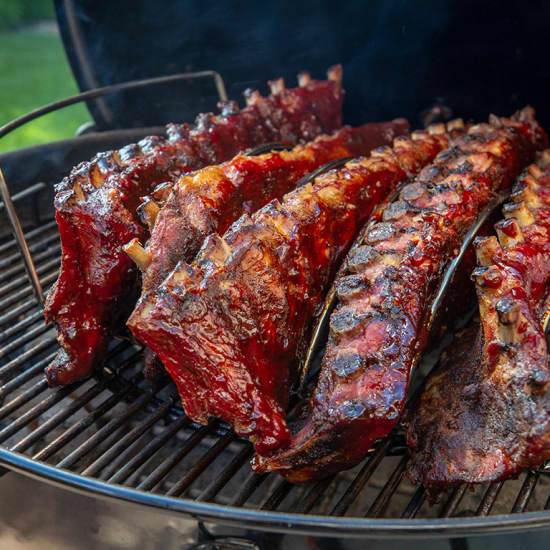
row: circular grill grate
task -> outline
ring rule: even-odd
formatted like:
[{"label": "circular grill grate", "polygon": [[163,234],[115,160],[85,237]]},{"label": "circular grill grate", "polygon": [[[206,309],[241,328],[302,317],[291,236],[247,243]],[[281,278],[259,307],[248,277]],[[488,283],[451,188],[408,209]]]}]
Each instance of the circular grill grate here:
[{"label": "circular grill grate", "polygon": [[[209,517],[217,514],[221,520],[228,505],[255,514],[233,518],[238,521],[257,525],[262,516],[258,511],[274,511],[269,517],[284,523],[300,514],[311,515],[310,528],[318,533],[318,517],[370,518],[361,524],[371,532],[378,524],[370,519],[381,518],[398,520],[395,528],[426,524],[409,520],[421,518],[436,526],[435,518],[459,518],[546,510],[549,506],[550,480],[544,471],[531,472],[516,480],[471,488],[462,486],[447,493],[439,504],[430,507],[423,489],[413,487],[404,476],[408,460],[402,427],[374,447],[368,457],[355,469],[316,483],[296,487],[275,474],[258,475],[251,472],[247,463],[253,452],[250,444],[238,438],[222,423],[213,420],[208,426],[197,426],[184,415],[171,382],[165,379],[152,389],[141,376],[142,351],[130,340],[114,339],[104,369],[92,379],[61,389],[48,388],[42,371],[57,351],[54,328],[45,325],[24,270],[24,266],[15,241],[5,238],[0,248],[0,459],[11,466],[75,486],[105,494],[105,483],[112,488],[112,495],[174,509],[174,499],[181,503],[181,509],[193,512],[189,504],[214,503],[225,507],[207,507]],[[55,221],[49,221],[26,232],[26,238],[44,289],[48,289],[56,279],[60,260],[60,245]],[[502,518],[494,517],[494,525],[502,525]],[[139,495],[160,497],[152,501]]]}]

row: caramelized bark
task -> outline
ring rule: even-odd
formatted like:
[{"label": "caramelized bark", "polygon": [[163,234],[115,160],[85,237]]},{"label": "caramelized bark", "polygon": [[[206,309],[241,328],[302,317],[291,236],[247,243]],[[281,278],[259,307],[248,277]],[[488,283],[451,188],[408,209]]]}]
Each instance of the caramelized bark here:
[{"label": "caramelized bark", "polygon": [[452,147],[439,154],[432,165],[423,169],[416,179],[402,189],[399,199],[384,208],[380,221],[366,227],[362,237],[363,243],[347,260],[347,266],[335,283],[339,303],[331,316],[329,338],[318,383],[310,402],[311,411],[303,427],[294,435],[289,449],[270,458],[257,460],[256,469],[277,471],[295,483],[322,477],[357,464],[366,454],[375,440],[388,434],[399,419],[405,400],[411,367],[426,343],[430,309],[446,265],[458,252],[461,239],[500,186],[509,185],[522,166],[533,158],[535,151],[546,143],[544,132],[534,120],[532,110],[526,109],[510,119],[491,118],[491,123],[472,126],[467,134],[455,140]]},{"label": "caramelized bark", "polygon": [[[463,342],[461,336],[457,334],[457,343],[435,373],[429,377],[418,407],[413,413],[407,438],[413,455],[409,472],[410,478],[433,490],[462,482],[482,483],[505,479],[538,465],[550,457],[550,373],[548,369],[548,353],[543,326],[547,312],[547,294],[550,277],[550,169],[542,157],[525,171],[514,188],[513,201],[503,208],[505,220],[496,225],[498,237],[486,237],[476,242],[479,267],[473,272],[479,303],[481,326],[478,330],[470,329]],[[459,351],[469,347],[467,354]]]},{"label": "caramelized bark", "polygon": [[46,372],[50,385],[67,384],[88,376],[101,359],[111,334],[125,319],[135,302],[135,296],[138,289],[136,271],[132,262],[121,247],[136,237],[144,243],[150,233],[136,212],[142,198],[163,182],[172,182],[182,173],[226,160],[248,147],[271,141],[306,142],[320,134],[332,131],[341,126],[341,68],[335,67],[329,71],[329,81],[303,80],[300,88],[286,90],[279,80],[273,94],[264,98],[254,91],[247,94],[247,107],[240,111],[234,101],[222,105],[222,115],[200,114],[193,129],[186,124],[167,127],[168,138],[151,137],[117,151],[99,154],[89,162],[78,165],[65,180],[58,185],[55,206],[63,250],[61,270],[58,280],[48,295],[45,310],[46,320],[56,322],[61,350]]},{"label": "caramelized bark", "polygon": [[239,155],[222,165],[212,166],[180,178],[157,217],[147,248],[152,260],[144,274],[143,292],[147,292],[159,285],[180,260],[191,262],[207,236],[212,233],[223,234],[235,220],[244,213],[251,214],[275,198],[279,198],[293,189],[301,178],[329,161],[344,157],[365,155],[378,146],[390,144],[394,138],[408,132],[408,124],[403,118],[393,122],[366,124],[357,128],[345,127],[331,136],[321,136],[307,145],[299,145],[290,151],[272,152],[254,157]]},{"label": "caramelized bark", "polygon": [[[279,198],[295,187],[301,178],[327,162],[340,158],[366,154],[374,148],[392,142],[393,138],[408,131],[408,123],[403,118],[392,122],[366,124],[357,128],[346,127],[331,136],[321,136],[306,145],[299,145],[291,151],[275,152],[253,157],[240,155],[225,163],[182,176],[175,185],[162,209],[155,215],[152,232],[146,251],[134,255],[127,249],[137,266],[143,266],[143,257],[147,258],[147,265],[140,268],[144,271],[142,292],[148,292],[159,285],[180,260],[192,261],[206,237],[212,233],[222,234],[243,212],[250,214],[274,198]],[[152,381],[165,369],[148,349],[145,354],[144,371],[147,378]]]},{"label": "caramelized bark", "polygon": [[143,298],[127,323],[137,337],[157,353],[177,385],[185,411],[195,422],[206,423],[211,416],[219,417],[232,424],[238,434],[251,438],[260,454],[288,444],[290,435],[285,419],[290,385],[295,376],[297,363],[307,341],[310,321],[343,255],[374,206],[401,182],[432,160],[448,142],[447,135],[430,136],[427,132],[417,132],[412,138],[402,137],[395,139],[393,148],[386,147],[373,151],[369,157],[353,161],[286,195],[281,202],[274,200],[252,215],[244,215],[222,236],[210,235],[193,263],[180,262],[160,286]]}]

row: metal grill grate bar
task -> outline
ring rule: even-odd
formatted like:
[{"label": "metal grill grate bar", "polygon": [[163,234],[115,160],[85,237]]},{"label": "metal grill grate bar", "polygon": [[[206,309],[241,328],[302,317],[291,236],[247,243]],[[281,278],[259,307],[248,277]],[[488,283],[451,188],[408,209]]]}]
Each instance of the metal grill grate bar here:
[{"label": "metal grill grate bar", "polygon": [[20,375],[10,380],[10,381],[0,388],[0,400],[3,396],[12,392],[18,388],[18,387],[42,372],[44,368],[48,365],[51,360],[52,356],[50,355],[47,360],[41,361],[29,369],[25,371]]},{"label": "metal grill grate bar", "polygon": [[30,446],[36,442],[42,437],[54,429],[65,420],[102,392],[105,388],[103,382],[95,385],[67,406],[56,413],[40,426],[34,430],[10,449],[15,452],[23,452]]},{"label": "metal grill grate bar", "polygon": [[39,416],[54,405],[69,395],[76,387],[80,387],[82,383],[73,386],[61,388],[54,393],[50,394],[26,413],[24,414],[0,431],[0,443],[3,442],[21,429],[30,422]]},{"label": "metal grill grate bar", "polygon": [[126,461],[128,453],[133,451],[132,445],[137,442],[142,435],[156,422],[168,413],[173,405],[173,401],[169,401],[155,410],[152,414],[141,422],[120,440],[117,444],[110,448],[98,458],[82,472],[82,475],[95,475],[108,465],[112,471],[119,467],[121,463]]},{"label": "metal grill grate bar", "polygon": [[230,504],[237,507],[243,505],[254,492],[265,480],[268,476],[268,474],[256,474],[251,472],[248,477],[243,486],[240,492],[232,499]]},{"label": "metal grill grate bar", "polygon": [[23,302],[9,312],[1,316],[0,317],[0,326],[4,325],[11,322],[30,309],[38,305],[35,297],[30,298],[30,299]]},{"label": "metal grill grate bar", "polygon": [[[57,223],[54,219],[37,228],[31,230],[24,234],[25,238],[28,242],[44,233],[51,229],[55,230],[55,234],[59,240],[59,235],[57,231]],[[15,239],[12,239],[0,245],[0,254],[1,254],[17,246],[17,243]],[[30,250],[32,245],[29,245],[29,250]]]},{"label": "metal grill grate bar", "polygon": [[287,496],[293,487],[293,485],[284,478],[279,478],[275,483],[275,488],[267,496],[263,502],[260,506],[260,510],[275,510]]},{"label": "metal grill grate bar", "polygon": [[[148,476],[137,486],[142,490],[149,490],[154,488],[181,460],[203,440],[203,438],[214,431],[217,424],[215,421],[201,428],[188,437],[184,444],[173,452]],[[154,452],[168,440],[167,434],[162,433],[152,443],[147,451],[140,459],[138,466],[150,458]]]},{"label": "metal grill grate bar", "polygon": [[8,363],[4,366],[0,368],[0,377],[18,368],[23,367],[24,363],[33,357],[33,356],[57,343],[56,339],[53,336],[49,338],[41,341],[31,348]]},{"label": "metal grill grate bar", "polygon": [[490,512],[501,490],[504,482],[500,482],[492,483],[488,488],[481,502],[480,503],[476,512],[476,515],[481,516],[487,516]]},{"label": "metal grill grate bar", "polygon": [[379,517],[383,512],[390,499],[395,492],[402,478],[409,460],[408,455],[404,455],[399,462],[397,466],[392,473],[389,479],[380,493],[375,499],[368,511],[365,517]]},{"label": "metal grill grate bar", "polygon": [[365,463],[342,497],[332,510],[330,514],[339,516],[344,515],[350,506],[355,500],[376,469],[389,448],[392,441],[388,438],[380,443],[371,457]]},{"label": "metal grill grate bar", "polygon": [[30,330],[25,332],[26,333],[14,340],[2,348],[0,348],[0,359],[16,349],[23,346],[32,340],[51,329],[53,327],[50,325],[42,324]]},{"label": "metal grill grate bar", "polygon": [[32,457],[37,460],[45,460],[51,456],[71,441],[100,417],[107,412],[127,395],[133,388],[129,385],[112,395],[97,407],[89,414],[84,418],[78,421],[68,428],[58,437]]},{"label": "metal grill grate bar", "polygon": [[182,494],[205,469],[209,466],[230,443],[234,440],[235,436],[233,433],[228,433],[220,439],[204,454],[198,460],[187,472],[166,494],[170,496],[181,496]]},{"label": "metal grill grate bar", "polygon": [[197,496],[196,500],[206,502],[213,501],[215,497],[239,470],[253,455],[253,450],[251,445],[247,444],[231,461],[217,477],[212,482],[212,483]]},{"label": "metal grill grate bar", "polygon": [[[174,421],[164,432],[153,439],[143,448],[141,452],[136,455],[123,467],[115,472],[109,469],[102,477],[102,478],[114,483],[122,483],[129,477],[136,472],[138,468],[151,458],[157,450],[161,448],[164,444],[180,430],[185,427],[189,426],[189,421],[185,416],[181,416]],[[112,476],[107,478],[108,475]]]},{"label": "metal grill grate bar", "polygon": [[[0,301],[0,310],[3,310],[13,305],[22,300],[33,293],[33,289],[29,284],[27,286],[16,292],[11,293],[8,297]],[[41,287],[46,287],[52,283],[57,279],[59,273],[59,269],[56,269],[54,272],[47,276],[40,279]],[[0,294],[1,296],[1,289]]]},{"label": "metal grill grate bar", "polygon": [[145,404],[149,402],[153,396],[151,390],[143,394],[132,403],[128,407],[124,414],[110,421],[71,453],[57,464],[57,467],[64,468],[68,468],[72,466],[92,450],[104,439],[113,432],[124,424],[130,417],[143,408]]},{"label": "metal grill grate bar", "polygon": [[27,316],[23,319],[14,325],[0,333],[0,343],[4,342],[18,332],[19,332],[40,321],[44,322],[43,311],[39,310]]},{"label": "metal grill grate bar", "polygon": [[331,476],[327,478],[317,482],[310,489],[296,508],[296,512],[301,513],[308,513],[314,507],[321,496],[326,492],[328,488],[335,478],[335,476]]},{"label": "metal grill grate bar", "polygon": [[511,512],[516,513],[524,512],[534,491],[536,485],[538,481],[540,476],[539,472],[529,472],[524,481],[513,506]]},{"label": "metal grill grate bar", "polygon": [[[14,291],[16,289],[28,283],[28,279],[26,274],[14,279],[0,287],[0,297],[7,295],[11,295]],[[37,267],[36,272],[39,275],[43,275],[54,269],[56,274],[59,272],[59,258],[56,258]],[[44,277],[45,282],[49,277]]]},{"label": "metal grill grate bar", "polygon": [[[38,182],[34,184],[11,196],[11,199],[13,203],[17,202],[33,194],[37,193],[45,188],[46,188],[46,183],[42,182]],[[0,201],[0,212],[5,209],[6,205],[3,201]]]},{"label": "metal grill grate bar", "polygon": [[48,386],[46,378],[42,377],[39,381],[19,395],[15,398],[4,405],[0,409],[0,419],[4,417],[29,401],[47,388]]},{"label": "metal grill grate bar", "polygon": [[444,518],[451,517],[454,513],[458,507],[467,489],[467,485],[463,483],[454,489],[449,499],[443,509],[441,515]]},{"label": "metal grill grate bar", "polygon": [[[34,256],[35,264],[39,264],[40,268],[37,269],[37,273],[44,273],[47,268],[56,267],[60,261],[61,245],[56,245],[55,247],[46,250]],[[20,262],[18,264],[0,273],[0,283],[8,280],[17,275],[25,272],[24,263]]]},{"label": "metal grill grate bar", "polygon": [[417,488],[403,513],[401,517],[402,519],[413,518],[415,517],[424,503],[426,499],[426,492],[423,486]]},{"label": "metal grill grate bar", "polygon": [[[42,240],[31,245],[29,245],[29,251],[32,253],[41,253],[45,247],[49,247],[53,243],[57,244],[57,247],[60,251],[59,240],[59,234],[56,232],[49,235]],[[17,266],[21,265],[24,269],[24,266],[20,251],[18,251],[5,257],[0,260],[0,268],[10,267],[15,265]],[[34,258],[38,258],[38,254],[36,254]]]}]

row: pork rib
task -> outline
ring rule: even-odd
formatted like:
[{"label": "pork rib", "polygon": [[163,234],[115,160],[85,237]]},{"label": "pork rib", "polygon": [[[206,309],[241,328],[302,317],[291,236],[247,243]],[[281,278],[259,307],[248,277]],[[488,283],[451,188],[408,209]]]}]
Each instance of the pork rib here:
[{"label": "pork rib", "polygon": [[[320,136],[310,143],[296,146],[292,151],[274,152],[252,157],[240,154],[224,164],[208,167],[181,177],[170,193],[162,209],[149,217],[152,226],[151,237],[145,250],[134,240],[125,249],[144,271],[142,293],[146,294],[156,289],[180,260],[188,262],[192,261],[206,237],[212,233],[223,234],[231,224],[243,213],[250,214],[274,198],[279,198],[294,188],[300,179],[320,166],[338,158],[366,154],[375,147],[391,143],[393,138],[408,132],[408,122],[402,118],[392,122],[366,124],[357,128],[345,127],[330,136]],[[163,371],[161,363],[149,349],[145,351],[144,373],[148,379],[153,380]],[[166,189],[159,189],[152,197],[162,199]],[[153,199],[145,205],[156,204]]]},{"label": "pork rib", "polygon": [[330,319],[330,332],[318,383],[310,402],[311,411],[304,425],[293,438],[289,449],[269,459],[258,460],[258,470],[276,470],[295,483],[322,477],[357,464],[365,455],[375,440],[388,434],[399,418],[405,401],[410,371],[416,356],[425,347],[430,308],[446,265],[458,252],[460,240],[499,187],[508,185],[521,169],[546,142],[546,136],[534,119],[532,110],[527,108],[510,119],[491,118],[491,123],[472,126],[467,134],[455,140],[452,147],[439,154],[432,165],[423,169],[415,181],[404,187],[398,200],[385,207],[380,222],[366,228],[361,244],[347,260],[347,267],[335,283],[339,302]]},{"label": "pork rib", "polygon": [[220,417],[233,425],[237,433],[250,438],[261,454],[288,443],[290,435],[285,419],[290,384],[295,374],[295,366],[306,341],[310,321],[338,264],[360,226],[368,217],[373,207],[401,182],[432,160],[447,143],[447,136],[419,132],[410,137],[397,137],[392,148],[386,147],[373,151],[369,157],[349,162],[342,169],[328,173],[286,195],[281,202],[274,200],[251,216],[245,214],[222,236],[210,235],[192,265],[181,262],[159,287],[142,302],[142,307],[131,316],[128,324],[136,336],[157,353],[177,385],[185,411],[195,421],[205,424],[210,416]]},{"label": "pork rib", "polygon": [[221,115],[200,115],[192,129],[187,124],[167,126],[168,137],[151,137],[117,151],[99,154],[90,161],[80,164],[57,186],[55,204],[63,251],[60,276],[48,295],[45,310],[46,320],[56,322],[61,350],[45,371],[50,385],[66,384],[86,377],[101,360],[111,332],[123,322],[134,304],[138,287],[134,264],[123,251],[122,246],[135,238],[145,241],[149,233],[136,212],[143,196],[149,194],[159,184],[172,181],[184,172],[227,160],[248,147],[271,141],[306,142],[323,133],[331,132],[341,126],[341,110],[343,94],[341,87],[341,67],[330,68],[328,81],[314,81],[306,73],[299,76],[300,88],[285,89],[281,78],[271,83],[272,95],[264,98],[256,91],[247,93],[247,107],[240,111],[234,102],[223,103]]},{"label": "pork rib", "polygon": [[[495,226],[498,237],[486,237],[475,242],[479,266],[473,274],[479,301],[481,328],[468,333],[449,354],[438,370],[430,376],[408,429],[408,441],[413,455],[409,473],[411,478],[433,490],[462,482],[482,483],[506,479],[526,469],[537,466],[550,457],[550,375],[543,321],[548,312],[547,296],[550,279],[550,149],[519,178],[513,192],[513,201],[503,208],[504,219]],[[467,345],[468,353],[460,353]]]},{"label": "pork rib", "polygon": [[225,163],[209,167],[181,177],[176,183],[165,204],[156,217],[146,251],[150,257],[150,261],[144,273],[143,292],[146,293],[157,288],[180,260],[191,262],[207,236],[212,233],[223,234],[235,220],[244,213],[251,214],[274,198],[279,198],[293,189],[301,178],[322,165],[338,158],[363,155],[377,147],[391,143],[394,138],[408,132],[408,124],[403,118],[392,122],[366,124],[358,128],[345,127],[330,136],[320,136],[310,143],[297,146],[290,151],[272,152],[253,157],[240,155]]}]

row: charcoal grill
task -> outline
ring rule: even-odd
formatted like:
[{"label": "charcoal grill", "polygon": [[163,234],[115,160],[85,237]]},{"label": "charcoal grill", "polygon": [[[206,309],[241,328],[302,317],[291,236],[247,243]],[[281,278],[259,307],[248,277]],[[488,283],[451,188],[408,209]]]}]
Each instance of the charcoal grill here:
[{"label": "charcoal grill", "polygon": [[[87,159],[92,151],[105,150],[159,131],[159,127],[98,133],[0,155],[0,162],[13,195],[0,180],[4,201],[0,208],[6,212],[11,224],[4,223],[0,249],[0,464],[8,468],[67,488],[192,516],[197,520],[255,530],[320,536],[357,537],[450,537],[550,527],[550,479],[544,468],[525,474],[515,480],[470,488],[464,485],[446,494],[439,505],[429,506],[423,488],[413,488],[403,476],[409,459],[401,426],[373,447],[364,462],[354,469],[316,483],[296,487],[274,474],[259,475],[249,472],[250,444],[240,439],[224,424],[213,420],[207,427],[192,423],[179,407],[176,392],[168,380],[161,381],[153,389],[141,375],[142,349],[124,336],[113,340],[104,368],[89,380],[59,389],[49,389],[42,371],[58,350],[54,328],[44,324],[41,308],[42,297],[58,276],[60,244],[52,209],[53,184],[79,160]],[[92,97],[198,75],[176,75],[168,78],[128,83],[84,93],[36,111],[0,129],[0,137],[40,115]],[[221,94],[224,89],[220,75],[206,71],[197,77],[213,77]],[[433,365],[434,353],[423,362]]]},{"label": "charcoal grill", "polygon": [[[112,115],[111,129],[0,155],[0,166],[7,182],[0,205],[0,466],[62,487],[191,517],[212,530],[235,532],[242,539],[226,542],[226,548],[257,548],[250,541],[260,532],[307,535],[320,542],[336,536],[342,549],[351,538],[464,538],[474,535],[550,528],[550,477],[544,468],[521,475],[517,480],[472,487],[463,485],[445,494],[439,504],[430,507],[423,489],[412,486],[404,476],[408,461],[403,424],[372,448],[365,460],[353,469],[316,483],[296,487],[274,474],[256,475],[247,467],[253,449],[219,421],[202,427],[190,421],[179,407],[176,392],[167,379],[152,388],[141,376],[142,349],[128,337],[113,338],[105,365],[92,379],[59,389],[49,389],[42,371],[58,350],[53,327],[44,325],[41,300],[57,277],[60,258],[59,236],[53,216],[53,186],[76,164],[99,152],[132,143],[147,135],[162,133],[164,120],[157,107],[174,96],[169,87],[183,81],[204,83],[214,96],[225,97],[225,84],[216,71],[206,71],[102,87],[44,107],[0,128],[0,137],[41,115],[86,100],[98,128],[104,129]],[[347,78],[346,122],[355,123],[404,115],[414,124],[436,112],[482,119],[492,110],[506,115],[529,100],[536,105],[540,121],[548,127],[550,112],[545,90],[550,82],[544,52],[544,13],[550,12],[548,4],[538,3],[539,11],[493,2],[461,2],[457,13],[444,2],[425,9],[392,1],[380,3],[351,2],[338,10],[302,1],[300,14],[293,3],[270,4],[268,21],[281,21],[278,13],[292,11],[297,20],[281,31],[266,24],[241,43],[211,42],[210,11],[202,20],[179,20],[167,11],[164,23],[170,27],[169,39],[184,37],[172,51],[171,62],[185,50],[191,68],[211,66],[228,77],[229,95],[264,78],[308,67],[318,72],[331,63],[343,61]],[[95,40],[101,24],[105,34],[128,39],[132,17],[114,18],[112,2],[93,2],[96,18],[104,18],[93,26],[84,2],[60,1],[56,1],[61,28],[71,28],[64,38],[77,78],[84,88],[113,82],[118,77],[154,76],[159,56],[151,44],[136,44],[144,70],[139,73],[124,49],[110,68],[91,74],[108,42]],[[149,101],[161,84],[163,91],[142,128],[129,128],[137,120],[129,106]],[[345,31],[310,49],[321,24],[314,13],[321,13]],[[228,28],[244,28],[242,6],[225,8]],[[199,26],[210,29],[203,48],[186,49],[202,40],[190,31]],[[418,370],[419,379],[437,360],[439,349],[424,358]],[[263,548],[280,548],[277,536],[257,542]],[[205,95],[195,108],[198,112],[210,109]],[[256,25],[254,6],[248,5],[249,25]],[[494,26],[489,31],[479,22],[489,15]],[[389,70],[383,70],[371,59],[383,59]],[[473,24],[466,15],[475,11],[479,16]],[[368,26],[370,43],[360,42]],[[149,2],[139,2],[142,10],[153,9]],[[415,81],[409,73],[412,65],[419,74]],[[412,22],[412,33],[406,36],[403,29]],[[148,93],[131,100],[137,90]],[[142,17],[141,26],[155,18]],[[417,117],[426,106],[436,106]],[[306,547],[291,543],[284,548]]]}]

